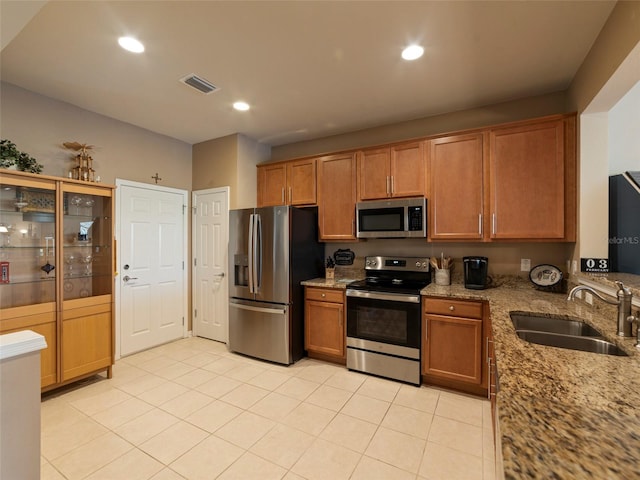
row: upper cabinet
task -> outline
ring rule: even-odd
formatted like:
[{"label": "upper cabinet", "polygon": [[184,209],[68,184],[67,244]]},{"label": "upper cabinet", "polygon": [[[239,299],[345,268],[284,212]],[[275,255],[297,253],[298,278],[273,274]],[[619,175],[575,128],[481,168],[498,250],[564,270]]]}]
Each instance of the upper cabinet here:
[{"label": "upper cabinet", "polygon": [[429,228],[428,232],[430,240],[482,240],[484,231],[484,213],[485,191],[483,180],[485,176],[485,134],[481,133],[458,135],[434,139],[428,142],[428,188]]},{"label": "upper cabinet", "polygon": [[427,197],[428,210],[428,241],[517,241],[576,242],[576,114],[563,114],[470,130],[379,147],[258,166],[258,206],[281,205],[318,206],[320,241],[355,241],[355,205],[357,201],[376,200],[398,197]]},{"label": "upper cabinet", "polygon": [[534,122],[489,130],[489,145],[490,233],[490,239],[576,241],[576,171],[575,148],[575,116],[565,116]]},{"label": "upper cabinet", "polygon": [[523,122],[429,140],[427,149],[428,169],[429,240],[434,241],[450,240],[483,241],[576,241],[576,194],[575,115],[557,115],[538,120]]},{"label": "upper cabinet", "polygon": [[318,158],[318,212],[320,241],[351,241],[356,240],[355,223],[356,183],[356,162],[355,153],[347,153]]},{"label": "upper cabinet", "polygon": [[401,197],[424,196],[425,192],[425,167],[424,142],[417,141],[395,145],[388,147],[363,150],[358,153],[358,200],[364,200],[383,199],[393,197]]},{"label": "upper cabinet", "polygon": [[301,206],[316,204],[316,158],[279,163],[262,165],[258,166],[258,206],[296,205]]}]

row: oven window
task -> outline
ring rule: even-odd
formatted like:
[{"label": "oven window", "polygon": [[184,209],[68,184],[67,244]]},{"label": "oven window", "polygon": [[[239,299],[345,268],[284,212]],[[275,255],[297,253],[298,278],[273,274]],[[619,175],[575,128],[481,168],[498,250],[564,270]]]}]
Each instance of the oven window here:
[{"label": "oven window", "polygon": [[350,337],[409,347],[420,348],[421,322],[420,304],[376,300],[348,297],[347,302],[347,333]]},{"label": "oven window", "polygon": [[366,338],[382,342],[405,345],[407,340],[407,326],[406,311],[371,307],[367,307],[359,306],[357,314],[357,329],[356,336],[360,338]]}]

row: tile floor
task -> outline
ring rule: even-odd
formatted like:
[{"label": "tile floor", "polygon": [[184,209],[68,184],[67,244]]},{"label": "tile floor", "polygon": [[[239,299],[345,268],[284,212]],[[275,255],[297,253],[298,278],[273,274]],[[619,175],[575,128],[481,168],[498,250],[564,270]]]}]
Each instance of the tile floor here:
[{"label": "tile floor", "polygon": [[199,338],[187,338],[118,360],[111,380],[101,377],[72,390],[46,396],[42,403],[41,480],[72,479],[104,480],[245,479],[331,479],[456,480],[495,479],[490,407],[488,401],[428,387],[419,388],[348,371],[343,367],[305,358],[289,367],[262,362],[227,352],[226,345]]}]

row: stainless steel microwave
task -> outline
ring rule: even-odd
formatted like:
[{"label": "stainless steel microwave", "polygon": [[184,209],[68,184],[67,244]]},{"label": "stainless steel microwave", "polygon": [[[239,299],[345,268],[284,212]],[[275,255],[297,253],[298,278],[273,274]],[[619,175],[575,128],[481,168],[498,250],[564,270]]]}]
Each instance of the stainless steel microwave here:
[{"label": "stainless steel microwave", "polygon": [[356,229],[358,238],[413,238],[426,237],[427,231],[427,221],[426,198],[413,198],[379,200],[356,203]]}]

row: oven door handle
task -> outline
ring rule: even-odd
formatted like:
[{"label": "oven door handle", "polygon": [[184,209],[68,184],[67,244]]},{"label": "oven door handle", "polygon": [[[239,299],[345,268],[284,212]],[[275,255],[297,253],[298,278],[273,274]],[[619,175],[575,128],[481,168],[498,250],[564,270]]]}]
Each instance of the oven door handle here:
[{"label": "oven door handle", "polygon": [[370,299],[377,300],[383,300],[400,302],[409,303],[420,303],[420,295],[402,294],[396,294],[377,292],[348,289],[347,289],[346,293],[347,297],[354,297]]}]

